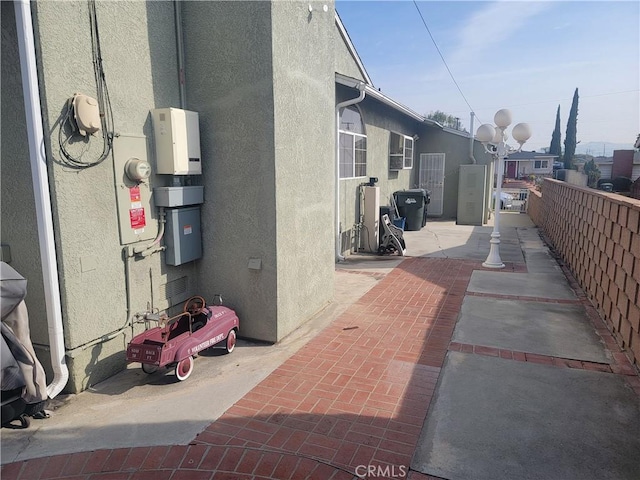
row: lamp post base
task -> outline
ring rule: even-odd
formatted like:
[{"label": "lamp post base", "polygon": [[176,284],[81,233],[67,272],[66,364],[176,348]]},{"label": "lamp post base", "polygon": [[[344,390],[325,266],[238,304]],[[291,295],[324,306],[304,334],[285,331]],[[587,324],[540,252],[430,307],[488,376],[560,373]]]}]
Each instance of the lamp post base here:
[{"label": "lamp post base", "polygon": [[496,268],[494,269],[504,268],[505,266],[500,257],[499,249],[500,239],[500,233],[496,232],[491,233],[490,247],[490,251],[488,257],[482,265],[487,268]]}]

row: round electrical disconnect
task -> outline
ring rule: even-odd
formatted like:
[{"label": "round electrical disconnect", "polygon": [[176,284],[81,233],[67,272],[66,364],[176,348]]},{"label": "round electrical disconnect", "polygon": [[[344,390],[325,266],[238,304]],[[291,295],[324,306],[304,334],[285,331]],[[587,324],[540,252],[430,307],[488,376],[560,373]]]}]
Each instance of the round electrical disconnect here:
[{"label": "round electrical disconnect", "polygon": [[140,182],[148,179],[151,173],[151,167],[147,161],[136,158],[130,158],[125,165],[125,173],[129,179],[133,181]]}]

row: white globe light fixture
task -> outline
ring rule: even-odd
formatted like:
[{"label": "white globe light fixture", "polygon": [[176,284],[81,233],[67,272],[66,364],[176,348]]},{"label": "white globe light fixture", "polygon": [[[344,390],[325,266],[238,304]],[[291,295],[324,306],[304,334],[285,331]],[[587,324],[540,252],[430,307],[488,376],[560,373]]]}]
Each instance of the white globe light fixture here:
[{"label": "white globe light fixture", "polygon": [[500,109],[494,116],[494,121],[497,126],[506,129],[512,122],[512,117],[511,112],[507,109]]},{"label": "white globe light fixture", "polygon": [[512,135],[514,139],[522,146],[532,135],[531,130],[529,125],[525,123],[516,124],[512,130]]},{"label": "white globe light fixture", "polygon": [[476,133],[476,139],[482,143],[485,144],[492,142],[495,136],[496,130],[492,125],[488,124],[482,124],[478,129]]},{"label": "white globe light fixture", "polygon": [[519,123],[512,128],[512,137],[520,145],[517,149],[510,146],[505,143],[508,138],[506,131],[507,127],[512,123],[512,115],[508,109],[500,109],[494,116],[495,127],[489,124],[484,124],[479,127],[476,133],[476,139],[482,143],[487,153],[491,154],[496,165],[495,169],[497,173],[494,201],[494,224],[490,242],[490,252],[483,266],[489,268],[504,268],[504,264],[501,259],[499,251],[500,237],[499,227],[502,186],[504,171],[504,162],[510,154],[521,151],[523,145],[532,135],[530,126],[525,123]]}]

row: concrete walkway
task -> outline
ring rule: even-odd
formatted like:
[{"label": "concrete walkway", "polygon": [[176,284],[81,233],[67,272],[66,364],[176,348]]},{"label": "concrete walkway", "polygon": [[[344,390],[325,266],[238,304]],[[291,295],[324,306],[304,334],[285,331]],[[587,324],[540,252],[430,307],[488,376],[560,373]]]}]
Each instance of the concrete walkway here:
[{"label": "concrete walkway", "polygon": [[37,479],[43,478],[110,479],[315,478],[512,479],[638,479],[640,462],[640,378],[571,277],[554,260],[526,215],[502,214],[503,270],[487,270],[480,265],[488,253],[489,227],[456,226],[453,222],[429,222],[421,232],[404,232],[410,258],[357,255],[336,267],[336,301],[280,345],[266,346],[242,342],[230,356],[201,356],[190,380],[177,384],[167,371],[147,376],[134,367],[80,395],[60,398],[50,420],[35,421],[28,430],[2,430],[2,479]]}]

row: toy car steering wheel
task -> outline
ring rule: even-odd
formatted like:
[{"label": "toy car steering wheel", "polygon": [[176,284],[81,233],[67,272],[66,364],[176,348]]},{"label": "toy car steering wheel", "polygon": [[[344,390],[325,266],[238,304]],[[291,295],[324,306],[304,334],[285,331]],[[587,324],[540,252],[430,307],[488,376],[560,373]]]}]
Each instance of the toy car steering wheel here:
[{"label": "toy car steering wheel", "polygon": [[204,298],[200,296],[193,296],[186,301],[183,308],[183,313],[189,313],[191,316],[200,314],[206,305]]}]

